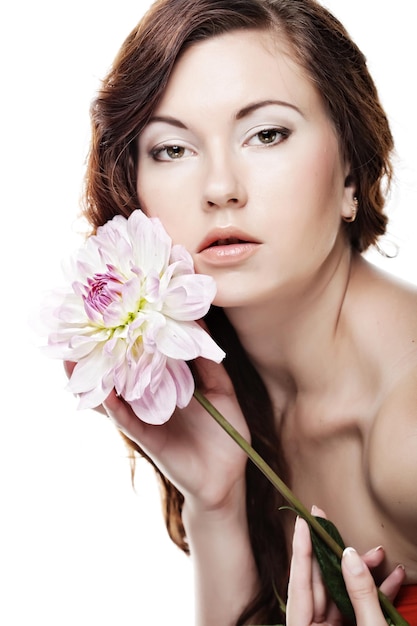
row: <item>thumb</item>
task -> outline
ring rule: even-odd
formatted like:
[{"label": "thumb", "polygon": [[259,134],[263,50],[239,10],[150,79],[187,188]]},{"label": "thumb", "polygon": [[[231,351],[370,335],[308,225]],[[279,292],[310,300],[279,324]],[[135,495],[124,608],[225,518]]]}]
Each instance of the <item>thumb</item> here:
[{"label": "thumb", "polygon": [[349,547],[344,550],[342,560],[342,571],[348,593],[353,606],[357,622],[357,626],[386,626],[386,621],[379,603],[377,588],[369,570],[357,552],[353,548]]}]

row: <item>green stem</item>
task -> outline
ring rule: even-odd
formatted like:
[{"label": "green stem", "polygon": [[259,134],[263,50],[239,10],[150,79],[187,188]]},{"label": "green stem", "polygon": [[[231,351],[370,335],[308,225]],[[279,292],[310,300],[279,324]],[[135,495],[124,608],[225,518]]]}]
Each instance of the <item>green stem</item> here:
[{"label": "green stem", "polygon": [[[240,434],[199,390],[195,388],[194,396],[197,400],[215,420],[243,450],[249,458],[275,487],[285,499],[296,511],[299,516],[304,518],[309,525],[338,558],[342,558],[343,550],[338,544],[327,532],[316,519],[298,499],[282,480],[263,459],[256,451]],[[409,626],[408,622],[399,614],[384,594],[378,590],[379,600],[381,605],[386,613],[393,621],[395,626]]]}]

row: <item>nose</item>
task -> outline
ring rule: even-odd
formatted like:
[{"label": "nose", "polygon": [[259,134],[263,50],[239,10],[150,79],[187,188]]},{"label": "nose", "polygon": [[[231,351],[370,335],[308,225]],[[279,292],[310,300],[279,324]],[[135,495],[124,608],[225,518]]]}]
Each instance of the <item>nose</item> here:
[{"label": "nose", "polygon": [[247,199],[247,192],[243,174],[240,170],[238,165],[231,155],[221,158],[218,153],[207,165],[204,184],[203,197],[203,208],[206,210],[226,208],[240,208],[246,205]]}]

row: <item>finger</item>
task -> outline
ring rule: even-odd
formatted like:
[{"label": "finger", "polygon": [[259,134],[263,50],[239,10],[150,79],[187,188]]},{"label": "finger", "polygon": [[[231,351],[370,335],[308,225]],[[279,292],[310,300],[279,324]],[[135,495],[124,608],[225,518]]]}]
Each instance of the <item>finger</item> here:
[{"label": "finger", "polygon": [[[312,569],[312,582],[313,596],[314,618],[315,622],[323,624],[326,619],[328,623],[334,625],[342,623],[341,616],[339,611],[334,603],[330,603],[330,598],[323,580],[319,565],[315,557],[313,558]],[[311,514],[316,517],[327,519],[327,515],[325,511],[314,505],[311,507]]]},{"label": "finger", "polygon": [[361,555],[361,558],[370,569],[374,568],[380,565],[384,561],[385,557],[385,551],[383,546],[378,546]]},{"label": "finger", "polygon": [[232,383],[225,370],[223,365],[202,357],[194,359],[194,372],[198,386],[206,393],[220,393],[230,395],[232,395],[234,391]]},{"label": "finger", "polygon": [[315,557],[312,554],[312,584],[313,606],[313,618],[314,622],[320,623],[324,622],[327,614],[328,596],[326,588],[324,584],[319,565]]},{"label": "finger", "polygon": [[294,530],[292,549],[293,549],[290,572],[288,591],[288,596],[286,614],[286,620],[287,626],[308,626],[312,623],[313,611],[312,570],[312,549],[309,529],[307,523],[302,518],[297,517]]},{"label": "finger", "polygon": [[63,363],[65,372],[68,378],[70,378],[73,371],[76,365],[76,363],[71,361],[64,361]]},{"label": "finger", "polygon": [[[381,591],[387,596],[390,601],[394,600],[405,579],[405,571],[404,566],[398,565],[387,577],[380,586]],[[380,565],[385,558],[385,550],[381,545],[360,556],[362,559],[369,568],[374,568]]]},{"label": "finger", "polygon": [[386,621],[381,610],[377,593],[377,589],[370,572],[360,556],[354,549],[349,547],[344,550],[342,560],[342,571],[346,585],[355,613],[358,626],[386,626]]},{"label": "finger", "polygon": [[108,416],[120,431],[124,433],[127,437],[132,438],[136,441],[138,441],[145,438],[147,427],[145,423],[138,419],[128,404],[113,390],[102,404]]},{"label": "finger", "polygon": [[398,565],[391,573],[383,582],[380,586],[380,590],[384,593],[391,602],[394,600],[400,589],[405,579],[406,574],[404,566]]},{"label": "finger", "polygon": [[315,505],[313,505],[311,509],[311,514],[316,517],[320,517],[326,519],[327,519],[327,516],[325,512],[321,509]]}]

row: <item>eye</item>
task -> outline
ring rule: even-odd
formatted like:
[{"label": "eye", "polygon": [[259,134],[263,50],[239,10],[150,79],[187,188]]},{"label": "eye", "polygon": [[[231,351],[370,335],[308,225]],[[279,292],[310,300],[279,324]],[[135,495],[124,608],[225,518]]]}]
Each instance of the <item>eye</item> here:
[{"label": "eye", "polygon": [[257,135],[261,143],[268,144],[274,143],[276,141],[278,134],[277,130],[273,129],[265,129],[267,130],[260,131]]},{"label": "eye", "polygon": [[269,146],[276,145],[280,143],[289,137],[290,133],[289,129],[283,128],[275,128],[264,128],[257,132],[256,134],[252,135],[246,143],[251,146]]},{"label": "eye", "polygon": [[166,145],[158,146],[151,150],[151,154],[152,158],[157,161],[167,161],[178,160],[193,154],[193,151],[183,146],[176,144],[172,144],[170,145]]}]

